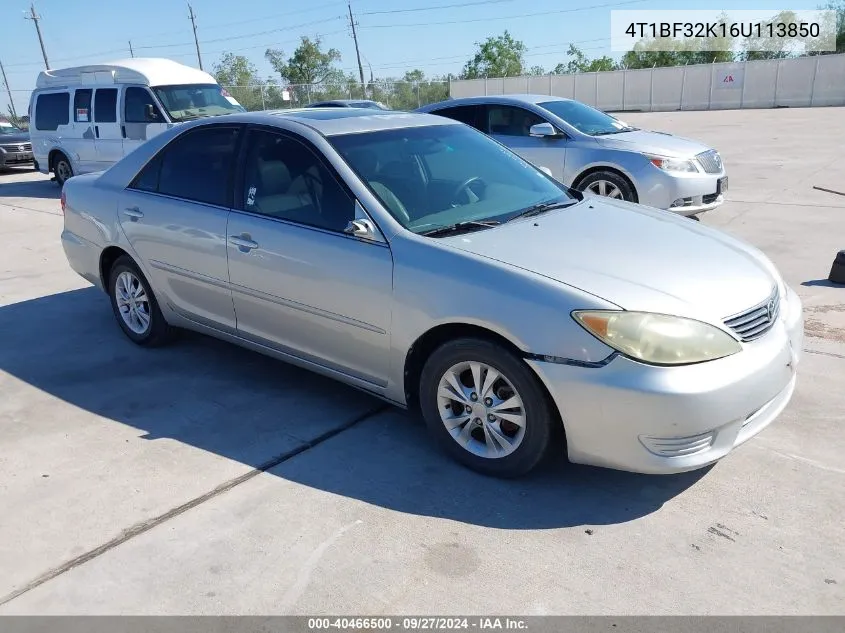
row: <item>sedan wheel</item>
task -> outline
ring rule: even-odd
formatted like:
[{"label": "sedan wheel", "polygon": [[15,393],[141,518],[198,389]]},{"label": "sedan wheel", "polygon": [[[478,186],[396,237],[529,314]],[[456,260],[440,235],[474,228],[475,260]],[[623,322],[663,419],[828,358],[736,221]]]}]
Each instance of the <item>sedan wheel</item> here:
[{"label": "sedan wheel", "polygon": [[172,329],[163,317],[155,297],[147,281],[133,260],[125,254],[116,260],[110,271],[108,285],[113,311],[122,330],[133,342],[143,346],[156,346],[164,343],[171,337]]},{"label": "sedan wheel", "polygon": [[598,195],[618,199],[624,199],[622,192],[616,185],[611,182],[604,180],[599,180],[590,184],[586,189]]},{"label": "sedan wheel", "polygon": [[523,360],[501,345],[482,339],[467,338],[447,342],[432,353],[422,371],[419,391],[420,407],[429,430],[447,452],[464,465],[483,474],[501,477],[513,477],[527,473],[540,463],[548,452],[554,428],[560,421],[550,399],[533,372]]},{"label": "sedan wheel", "polygon": [[631,183],[619,173],[607,170],[602,170],[591,173],[577,181],[576,189],[585,192],[589,192],[595,195],[633,202],[637,202],[637,195]]}]

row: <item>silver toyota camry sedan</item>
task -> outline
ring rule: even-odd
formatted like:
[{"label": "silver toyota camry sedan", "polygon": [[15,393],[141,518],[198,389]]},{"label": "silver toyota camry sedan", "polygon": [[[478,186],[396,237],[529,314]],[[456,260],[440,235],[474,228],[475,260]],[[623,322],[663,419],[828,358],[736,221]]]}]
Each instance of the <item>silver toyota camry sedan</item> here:
[{"label": "silver toyota camry sedan", "polygon": [[398,405],[420,410],[434,438],[462,464],[492,476],[517,476],[534,468],[546,454],[566,451],[571,461],[645,473],[670,473],[699,468],[722,457],[772,423],[793,394],[803,334],[802,304],[761,251],[728,236],[665,211],[572,191],[486,135],[444,117],[340,107],[232,115],[187,123],[154,137],[105,172],[73,177],[63,187],[64,249],[72,269],[108,294],[118,325],[133,342],[146,346],[162,345],[179,327],[199,331],[330,376]]},{"label": "silver toyota camry sedan", "polygon": [[452,118],[470,125],[490,135],[535,165],[548,169],[555,178],[576,189],[602,196],[636,202],[697,219],[698,215],[722,205],[728,180],[719,152],[698,142],[663,133],[638,129],[585,104],[569,99],[544,95],[501,95],[450,100],[425,106],[417,110]]}]

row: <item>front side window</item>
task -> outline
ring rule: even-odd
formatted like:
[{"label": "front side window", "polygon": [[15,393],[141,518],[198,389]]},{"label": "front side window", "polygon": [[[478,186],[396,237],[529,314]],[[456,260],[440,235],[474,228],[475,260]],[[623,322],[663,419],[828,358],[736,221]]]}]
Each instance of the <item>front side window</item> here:
[{"label": "front side window", "polygon": [[504,221],[530,207],[548,202],[561,202],[571,199],[565,188],[513,153],[485,135],[467,126],[452,125],[429,126],[332,136],[329,141],[396,219],[409,230],[419,233],[461,222],[487,220]]},{"label": "front side window", "polygon": [[235,113],[244,110],[228,100],[223,88],[215,84],[192,84],[188,85],[159,86],[152,89],[163,105],[171,119],[175,121],[184,121],[206,117]]},{"label": "front side window", "polygon": [[546,122],[543,118],[523,108],[513,106],[491,105],[487,109],[487,129],[491,135],[518,136],[530,136],[530,129],[533,125]]},{"label": "front side window", "polygon": [[243,207],[246,211],[333,231],[342,231],[355,216],[354,200],[346,193],[329,170],[307,146],[292,138],[264,131],[254,131],[250,133],[244,172]]},{"label": "front side window", "polygon": [[68,92],[41,94],[37,97],[35,111],[35,127],[39,130],[48,130],[53,131],[57,130],[60,125],[67,125],[69,121],[70,97]]},{"label": "front side window", "polygon": [[478,115],[479,111],[484,106],[454,106],[434,111],[431,113],[440,116],[444,116],[474,127],[479,128],[479,119]]},{"label": "front side window", "polygon": [[138,87],[127,87],[124,99],[124,117],[126,123],[142,123],[163,122],[164,120],[152,96],[146,89]]},{"label": "front side window", "polygon": [[576,129],[585,134],[595,136],[614,134],[622,132],[631,131],[635,129],[616,119],[596,109],[576,101],[566,101],[561,100],[540,103],[536,104],[554,114]]},{"label": "front side window", "polygon": [[95,91],[94,118],[95,122],[100,123],[112,123],[117,122],[117,101],[118,89],[98,89]]},{"label": "front side window", "polygon": [[235,128],[215,126],[190,130],[169,144],[138,174],[130,187],[137,190],[154,192],[197,202],[230,207],[231,176],[239,130]]}]

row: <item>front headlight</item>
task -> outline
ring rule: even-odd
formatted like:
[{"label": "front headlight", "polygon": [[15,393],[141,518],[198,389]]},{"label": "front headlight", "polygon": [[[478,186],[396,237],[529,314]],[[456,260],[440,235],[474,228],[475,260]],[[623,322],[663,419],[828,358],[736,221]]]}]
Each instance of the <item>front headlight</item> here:
[{"label": "front headlight", "polygon": [[718,359],[738,352],[742,349],[738,341],[719,328],[696,320],[662,314],[622,311],[576,311],[571,314],[579,324],[598,339],[627,356],[646,363],[658,365],[684,365]]},{"label": "front headlight", "polygon": [[650,162],[657,167],[665,171],[696,173],[699,172],[693,160],[670,158],[651,155],[646,155]]}]

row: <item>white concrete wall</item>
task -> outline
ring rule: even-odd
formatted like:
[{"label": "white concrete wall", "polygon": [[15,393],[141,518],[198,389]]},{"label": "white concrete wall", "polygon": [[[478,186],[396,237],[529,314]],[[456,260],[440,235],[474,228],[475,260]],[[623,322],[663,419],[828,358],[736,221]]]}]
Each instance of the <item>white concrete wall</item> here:
[{"label": "white concrete wall", "polygon": [[451,81],[450,93],[453,98],[473,96],[526,93],[545,94],[575,99],[608,111],[636,110],[655,111],[824,106],[845,105],[845,54],[790,59],[699,65],[693,66],[561,75],[530,76]]}]

